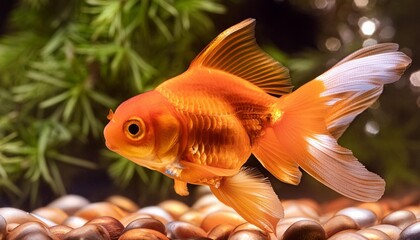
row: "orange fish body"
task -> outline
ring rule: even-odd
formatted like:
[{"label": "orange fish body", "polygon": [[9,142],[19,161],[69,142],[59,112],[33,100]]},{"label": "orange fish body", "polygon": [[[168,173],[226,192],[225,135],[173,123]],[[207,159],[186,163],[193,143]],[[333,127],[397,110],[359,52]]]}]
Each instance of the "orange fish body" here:
[{"label": "orange fish body", "polygon": [[283,216],[282,206],[270,183],[253,171],[242,167],[251,154],[255,155],[262,165],[281,181],[292,184],[298,184],[301,176],[300,167],[325,185],[346,196],[361,201],[376,201],[383,195],[385,183],[379,176],[368,171],[353,155],[351,151],[338,145],[337,140],[356,116],[376,101],[383,89],[383,85],[397,81],[412,60],[397,50],[398,46],[394,44],[380,44],[359,50],[341,61],[330,70],[291,93],[292,88],[287,69],[259,49],[254,38],[255,20],[248,19],[223,32],[208,46],[197,57],[186,72],[163,83],[154,90],[134,97],[121,104],[114,113],[110,112],[110,121],[104,131],[107,147],[140,165],[156,170],[174,179],[175,191],[181,195],[188,195],[187,183],[207,185],[219,200],[235,209],[243,218],[261,228],[275,233],[277,223]]}]

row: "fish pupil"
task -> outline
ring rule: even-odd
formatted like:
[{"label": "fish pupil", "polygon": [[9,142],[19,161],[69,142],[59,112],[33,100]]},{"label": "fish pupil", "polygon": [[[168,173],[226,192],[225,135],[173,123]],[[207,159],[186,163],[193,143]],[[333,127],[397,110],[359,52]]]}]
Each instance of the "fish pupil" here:
[{"label": "fish pupil", "polygon": [[139,133],[140,129],[140,127],[136,124],[131,124],[128,126],[128,130],[131,135],[137,135]]}]

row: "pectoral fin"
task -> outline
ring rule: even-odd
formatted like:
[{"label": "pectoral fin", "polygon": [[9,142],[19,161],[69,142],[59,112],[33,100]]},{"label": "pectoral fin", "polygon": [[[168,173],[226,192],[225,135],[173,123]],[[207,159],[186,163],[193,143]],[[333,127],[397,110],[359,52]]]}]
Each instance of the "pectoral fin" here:
[{"label": "pectoral fin", "polygon": [[188,196],[189,194],[188,188],[187,186],[187,182],[182,181],[180,180],[174,179],[174,188],[176,193],[181,196]]}]

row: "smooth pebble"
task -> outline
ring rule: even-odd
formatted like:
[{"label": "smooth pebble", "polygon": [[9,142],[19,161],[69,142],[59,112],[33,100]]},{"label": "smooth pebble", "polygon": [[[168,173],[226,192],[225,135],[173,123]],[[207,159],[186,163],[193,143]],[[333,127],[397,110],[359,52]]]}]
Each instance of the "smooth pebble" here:
[{"label": "smooth pebble", "polygon": [[134,202],[130,199],[126,197],[118,195],[114,195],[107,198],[106,201],[113,204],[117,206],[123,210],[129,212],[134,212],[138,210],[139,208],[139,206]]},{"label": "smooth pebble", "polygon": [[166,226],[167,232],[167,236],[170,238],[184,238],[201,237],[205,237],[207,236],[206,232],[202,229],[196,226],[189,223],[177,221],[172,221],[174,222],[169,222]]},{"label": "smooth pebble", "polygon": [[287,240],[304,239],[313,240],[324,240],[326,239],[326,235],[325,231],[321,225],[317,222],[310,220],[302,220],[294,223],[284,232],[282,240]]},{"label": "smooth pebble", "polygon": [[124,232],[128,231],[132,229],[138,228],[142,228],[151,229],[163,233],[161,234],[165,234],[166,232],[166,228],[164,224],[156,219],[152,218],[141,218],[134,220],[128,224],[124,230]]},{"label": "smooth pebble", "polygon": [[63,222],[63,226],[64,225],[68,226],[72,228],[77,228],[83,226],[88,220],[85,219],[77,216],[70,216]]},{"label": "smooth pebble", "polygon": [[104,227],[100,225],[88,224],[70,231],[63,236],[63,240],[78,240],[82,239],[97,240],[111,240],[111,238],[108,232]]},{"label": "smooth pebble", "polygon": [[399,228],[393,225],[387,224],[378,224],[380,225],[375,225],[368,228],[369,229],[376,229],[381,231],[388,235],[392,240],[397,240],[399,237],[402,230]]},{"label": "smooth pebble", "polygon": [[218,212],[214,212],[208,215],[202,220],[201,227],[206,232],[210,230],[216,226],[220,224],[230,224],[236,226],[246,222],[243,218],[236,213],[232,212],[224,211],[220,211]]},{"label": "smooth pebble", "polygon": [[49,220],[56,223],[56,224],[60,224],[64,222],[68,217],[68,214],[61,209],[56,207],[42,207],[37,209],[36,209],[33,211],[31,213]]},{"label": "smooth pebble", "polygon": [[238,231],[232,232],[228,239],[231,240],[267,240],[267,236],[259,231],[249,230],[242,230]]},{"label": "smooth pebble", "polygon": [[230,237],[229,236],[235,227],[233,225],[227,224],[220,224],[216,226],[208,232],[207,237],[216,240],[226,240]]},{"label": "smooth pebble", "polygon": [[123,217],[127,215],[127,213],[116,205],[106,202],[96,202],[98,203],[93,203],[86,206],[80,209],[76,212],[75,211],[74,216],[76,216],[89,220],[102,216],[109,216],[115,218],[119,220]]},{"label": "smooth pebble", "polygon": [[174,220],[177,220],[179,217],[190,209],[189,206],[182,202],[175,200],[166,200],[158,204],[158,206],[170,214]]},{"label": "smooth pebble", "polygon": [[416,216],[411,211],[405,210],[398,210],[393,212],[392,212],[387,215],[382,219],[381,223],[384,224],[390,224],[398,227],[402,229],[403,229],[412,223],[416,221]]},{"label": "smooth pebble", "polygon": [[51,235],[57,237],[59,239],[63,239],[64,235],[74,229],[70,227],[65,225],[55,225],[57,226],[50,227],[49,230]]},{"label": "smooth pebble", "polygon": [[365,228],[371,226],[375,224],[377,220],[377,218],[374,212],[368,209],[361,208],[357,207],[348,207],[337,212],[336,215],[344,215],[349,217],[353,219],[361,228]]},{"label": "smooth pebble", "polygon": [[47,207],[58,208],[62,210],[68,214],[69,216],[74,214],[75,212],[84,207],[90,204],[90,201],[83,197],[78,195],[65,195],[55,200],[47,205]]},{"label": "smooth pebble", "polygon": [[399,240],[420,240],[420,221],[418,221],[408,226],[401,232]]},{"label": "smooth pebble", "polygon": [[15,228],[8,234],[7,235],[7,239],[14,240],[38,239],[40,240],[47,239],[51,239],[53,238],[49,236],[49,232],[48,230],[45,226],[38,222],[28,222],[21,224]]},{"label": "smooth pebble", "polygon": [[327,238],[339,232],[350,229],[354,229],[356,230],[360,229],[360,228],[355,221],[351,218],[347,216],[343,215],[336,215],[329,219],[323,226],[325,230]]},{"label": "smooth pebble", "polygon": [[352,231],[353,230],[345,230],[347,231],[340,232],[336,234],[329,238],[327,239],[330,240],[370,240],[364,236]]},{"label": "smooth pebble", "polygon": [[142,208],[141,209],[137,211],[137,213],[148,214],[159,220],[163,223],[165,224],[174,220],[173,218],[168,212],[161,208],[157,206],[150,206]]},{"label": "smooth pebble", "polygon": [[178,220],[181,221],[190,223],[196,226],[200,226],[204,218],[205,217],[203,213],[197,210],[191,209],[182,215],[181,215]]},{"label": "smooth pebble", "polygon": [[142,228],[135,228],[123,233],[120,237],[119,240],[140,240],[138,239],[147,240],[168,240],[169,238],[160,232],[156,231],[152,229]]},{"label": "smooth pebble", "polygon": [[388,235],[381,231],[376,229],[372,229],[366,228],[367,229],[363,229],[356,232],[357,233],[365,237],[370,240],[391,240],[391,239]]},{"label": "smooth pebble", "polygon": [[3,216],[0,215],[0,240],[4,240],[6,239],[7,231],[7,223]]},{"label": "smooth pebble", "polygon": [[86,225],[89,224],[101,225],[102,226],[106,229],[110,236],[111,240],[116,240],[120,236],[124,229],[124,226],[116,219],[112,217],[106,216],[102,216],[93,219],[87,222]]}]

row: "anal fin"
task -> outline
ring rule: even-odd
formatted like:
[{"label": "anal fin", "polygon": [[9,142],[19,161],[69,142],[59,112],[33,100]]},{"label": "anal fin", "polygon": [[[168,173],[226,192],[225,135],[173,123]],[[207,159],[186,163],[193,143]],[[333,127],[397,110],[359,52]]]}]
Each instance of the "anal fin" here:
[{"label": "anal fin", "polygon": [[277,223],[283,216],[283,208],[276,194],[268,181],[254,171],[246,169],[242,169],[239,173],[234,176],[223,178],[218,187],[212,186],[209,188],[219,200],[232,208],[247,221],[266,231],[275,233]]}]

